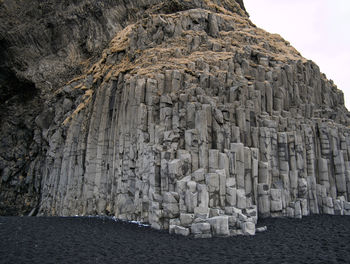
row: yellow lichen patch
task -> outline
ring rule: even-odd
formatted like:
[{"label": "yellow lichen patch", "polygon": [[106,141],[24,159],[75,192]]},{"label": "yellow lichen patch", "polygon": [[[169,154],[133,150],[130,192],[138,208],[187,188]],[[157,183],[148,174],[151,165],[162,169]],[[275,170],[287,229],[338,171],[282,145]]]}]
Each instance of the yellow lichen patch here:
[{"label": "yellow lichen patch", "polygon": [[93,94],[93,90],[91,89],[90,89],[86,91],[84,95],[84,99],[90,98]]},{"label": "yellow lichen patch", "polygon": [[67,83],[66,85],[68,85],[74,82],[79,81],[85,78],[86,76],[86,74],[85,74],[78,76],[74,78],[68,82]]},{"label": "yellow lichen patch", "polygon": [[82,87],[79,89],[84,90],[90,89],[84,85],[82,86],[80,86]]},{"label": "yellow lichen patch", "polygon": [[107,82],[111,79],[110,78],[114,75],[114,73],[111,69],[106,75],[104,78],[104,81]]},{"label": "yellow lichen patch", "polygon": [[84,101],[78,105],[78,106],[72,114],[64,120],[62,124],[65,126],[83,109],[91,102],[93,93],[94,91],[91,89],[90,89],[86,91],[83,97]]},{"label": "yellow lichen patch", "polygon": [[[110,43],[109,49],[105,50],[102,55],[100,60],[97,62],[88,70],[87,74],[93,74],[94,84],[98,80],[104,77],[105,81],[110,79],[112,76],[114,71],[111,71],[112,65],[106,65],[105,62],[107,57],[112,53],[117,53],[125,50],[129,45],[129,34],[131,33],[135,26],[134,24],[128,26],[123,30],[118,33],[112,40]],[[125,57],[122,62],[117,65],[121,68],[120,72],[124,71],[130,67],[129,62]]]},{"label": "yellow lichen patch", "polygon": [[81,83],[77,85],[73,88],[75,89],[79,89],[82,88],[83,84],[84,83]]},{"label": "yellow lichen patch", "polygon": [[104,80],[104,82],[107,82],[111,77],[115,77],[122,73],[129,71],[138,66],[134,63],[131,63],[128,57],[126,55],[122,60],[121,62],[116,65],[113,65],[109,72],[105,75]]},{"label": "yellow lichen patch", "polygon": [[101,64],[99,66],[99,70],[95,71],[94,72],[94,77],[93,75],[94,82],[93,80],[94,84],[98,79],[101,79],[112,66],[113,65],[109,65]]},{"label": "yellow lichen patch", "polygon": [[69,116],[61,123],[65,126],[71,121],[72,117],[70,116]]},{"label": "yellow lichen patch", "polygon": [[110,47],[110,51],[114,53],[116,53],[124,50],[128,47],[129,43],[129,35],[132,31],[134,27],[134,25],[130,25],[120,32],[112,39]]}]

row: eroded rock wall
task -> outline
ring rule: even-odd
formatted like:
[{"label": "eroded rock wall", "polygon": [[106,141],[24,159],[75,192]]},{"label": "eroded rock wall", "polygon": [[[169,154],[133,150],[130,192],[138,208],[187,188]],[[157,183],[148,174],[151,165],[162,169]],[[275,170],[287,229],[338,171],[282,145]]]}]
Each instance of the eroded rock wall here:
[{"label": "eroded rock wall", "polygon": [[[172,13],[197,7],[213,10],[220,8],[245,15],[244,7],[242,1],[212,1],[142,0],[64,1],[50,0],[46,1],[2,0],[0,4],[0,132],[0,214],[28,214],[39,201],[40,191],[41,173],[33,173],[43,166],[40,161],[46,155],[48,144],[46,137],[41,136],[43,130],[47,129],[51,123],[56,106],[47,107],[47,103],[57,90],[74,77],[84,74],[86,68],[98,59],[102,51],[116,34],[128,25],[151,14],[164,13]],[[45,119],[36,119],[41,112],[46,112]]]},{"label": "eroded rock wall", "polygon": [[[269,34],[253,26],[248,18],[234,13],[217,13],[203,9],[192,9],[171,14],[153,15],[129,26],[117,34],[98,62],[83,76],[60,89],[47,105],[54,110],[52,123],[43,130],[43,135],[50,144],[43,161],[39,215],[83,215],[108,214],[124,219],[148,222],[154,227],[185,235],[192,234],[199,237],[223,236],[241,234],[254,234],[258,217],[275,217],[284,216],[301,218],[310,214],[349,214],[350,168],[349,114],[345,108],[342,93],[322,74],[314,63],[305,59],[279,36]],[[47,112],[43,112],[37,120],[46,120]]]},{"label": "eroded rock wall", "polygon": [[[224,236],[241,234],[254,235],[258,217],[277,217],[284,216],[300,218],[312,214],[350,214],[350,164],[349,113],[344,106],[343,94],[332,82],[327,80],[314,63],[305,59],[280,36],[267,33],[250,22],[239,1],[155,1],[146,3],[143,16],[141,10],[129,19],[116,16],[115,35],[101,55],[76,78],[42,97],[33,95],[31,103],[22,105],[21,111],[31,117],[18,122],[9,115],[2,139],[1,158],[1,203],[6,204],[37,209],[38,215],[114,215],[121,219],[144,221],[159,229],[168,229],[172,233],[199,237]],[[44,92],[34,78],[29,86]],[[23,127],[13,138],[9,130],[16,127]],[[14,113],[19,107],[13,103],[10,108]],[[41,106],[29,110],[34,101]],[[107,32],[111,34],[108,28],[97,32]]]}]

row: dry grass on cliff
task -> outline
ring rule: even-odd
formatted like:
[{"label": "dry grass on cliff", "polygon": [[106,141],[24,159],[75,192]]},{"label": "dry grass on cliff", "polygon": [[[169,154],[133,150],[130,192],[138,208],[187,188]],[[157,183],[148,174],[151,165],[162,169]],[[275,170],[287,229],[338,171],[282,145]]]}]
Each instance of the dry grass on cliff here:
[{"label": "dry grass on cliff", "polygon": [[[164,69],[185,69],[186,65],[201,57],[205,62],[210,63],[214,60],[223,60],[234,56],[234,52],[216,52],[208,50],[208,47],[202,47],[202,50],[188,54],[186,45],[186,35],[199,36],[204,32],[184,31],[182,35],[173,39],[169,39],[165,46],[163,44],[141,51],[136,49],[137,59],[131,62],[127,55],[119,62],[115,65],[105,65],[106,58],[111,54],[127,51],[130,44],[129,36],[136,28],[138,24],[133,24],[128,26],[117,34],[110,43],[110,47],[103,54],[101,60],[91,67],[88,74],[94,74],[94,80],[102,79],[107,82],[111,77],[120,75],[119,73],[129,71],[136,74],[152,75]],[[303,59],[299,53],[282,38],[276,34],[271,34],[261,29],[254,26],[245,14],[233,13],[207,0],[206,3],[209,7],[217,9],[219,11],[218,15],[227,22],[235,25],[235,31],[220,31],[221,38],[208,38],[212,43],[216,43],[222,46],[226,44],[225,39],[229,38],[235,51],[244,52],[245,46],[250,46],[252,50],[258,51],[275,60],[281,61],[296,60]],[[176,49],[185,50],[184,54],[180,59],[174,56]],[[162,15],[165,20],[169,17],[176,20],[181,14],[176,13],[168,15]]]},{"label": "dry grass on cliff", "polygon": [[237,14],[240,16],[246,16],[245,12],[242,10],[237,2],[228,0],[223,0],[221,1],[223,5],[230,7],[230,9],[234,11],[235,13],[232,12],[228,10],[223,7],[216,4],[209,0],[204,0],[204,1],[208,7],[212,8],[211,9],[221,13],[227,15],[231,16]]},{"label": "dry grass on cliff", "polygon": [[[276,34],[271,34],[262,29],[256,27],[248,18],[245,14],[241,14],[234,13],[214,4],[210,0],[205,1],[210,8],[218,11],[217,15],[227,23],[234,25],[234,31],[220,31],[219,38],[212,38],[208,36],[209,42],[217,45],[223,47],[229,43],[233,47],[228,51],[216,51],[210,50],[208,43],[202,43],[200,47],[195,51],[188,50],[188,45],[186,37],[202,36],[207,33],[191,30],[183,31],[181,35],[167,40],[167,41],[144,50],[135,50],[133,54],[127,54],[130,44],[130,35],[135,32],[139,23],[145,23],[145,21],[129,25],[117,34],[112,40],[108,49],[104,51],[100,59],[84,74],[72,80],[70,83],[82,80],[88,75],[92,74],[94,84],[98,81],[107,82],[113,77],[117,77],[121,73],[129,72],[132,74],[136,74],[154,77],[157,73],[162,72],[166,69],[177,69],[182,71],[191,72],[187,65],[195,62],[199,59],[210,65],[221,60],[227,60],[235,56],[235,52],[244,53],[247,46],[252,50],[260,53],[273,60],[284,62],[291,60],[298,60],[307,61],[291,45],[280,36]],[[72,115],[64,121],[64,125],[68,123],[72,117],[76,115],[90,103],[94,91],[88,87],[84,87],[86,91],[83,102],[79,105]],[[125,53],[119,61],[114,64],[106,64],[108,57],[123,52]],[[184,14],[181,12],[167,15],[162,14],[162,20],[168,21],[168,19],[174,21]],[[179,56],[174,56],[179,49],[183,54]],[[132,55],[135,58],[131,61],[129,57]],[[80,85],[77,89],[83,89],[83,85]]]}]

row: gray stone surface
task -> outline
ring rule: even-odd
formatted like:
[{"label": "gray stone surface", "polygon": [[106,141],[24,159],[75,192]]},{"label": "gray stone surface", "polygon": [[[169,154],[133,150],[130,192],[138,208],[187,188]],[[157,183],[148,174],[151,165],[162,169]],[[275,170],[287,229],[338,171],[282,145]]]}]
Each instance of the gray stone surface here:
[{"label": "gray stone surface", "polygon": [[190,230],[191,229],[180,226],[175,226],[174,229],[174,233],[178,235],[187,236],[190,234]]},{"label": "gray stone surface", "polygon": [[255,224],[251,222],[247,222],[243,223],[242,227],[242,231],[244,235],[255,235],[256,230],[255,228]]},{"label": "gray stone surface", "polygon": [[201,222],[203,223],[193,223],[191,226],[191,232],[195,237],[196,238],[210,238],[212,235],[211,231],[211,227],[209,223],[205,222]]},{"label": "gray stone surface", "polygon": [[229,229],[228,220],[228,216],[218,216],[207,219],[209,223],[210,224],[213,235],[218,236],[227,236],[230,234]]}]

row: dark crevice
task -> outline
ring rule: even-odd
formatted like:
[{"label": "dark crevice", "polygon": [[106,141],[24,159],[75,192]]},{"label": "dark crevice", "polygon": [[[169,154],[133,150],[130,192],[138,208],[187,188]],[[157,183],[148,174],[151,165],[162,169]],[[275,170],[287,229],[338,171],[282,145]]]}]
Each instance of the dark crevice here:
[{"label": "dark crevice", "polygon": [[16,103],[25,103],[34,98],[38,94],[38,90],[35,85],[32,81],[17,77],[13,72],[3,67],[0,71],[0,101],[5,103],[11,99],[16,99]]},{"label": "dark crevice", "polygon": [[192,4],[176,0],[172,0],[170,1],[166,1],[163,6],[162,9],[162,11],[166,14],[170,14],[182,11],[188,10],[194,8],[196,7]]}]

